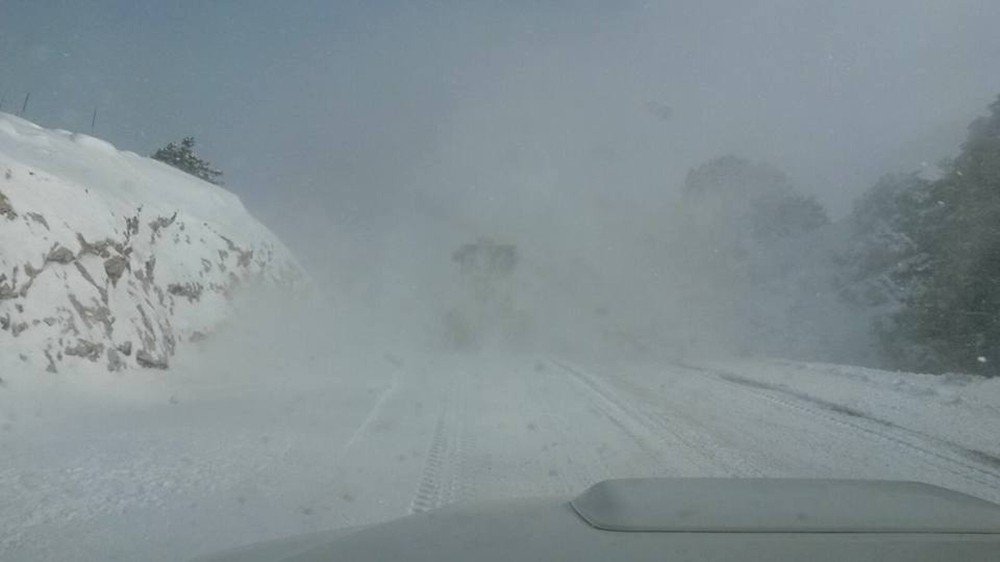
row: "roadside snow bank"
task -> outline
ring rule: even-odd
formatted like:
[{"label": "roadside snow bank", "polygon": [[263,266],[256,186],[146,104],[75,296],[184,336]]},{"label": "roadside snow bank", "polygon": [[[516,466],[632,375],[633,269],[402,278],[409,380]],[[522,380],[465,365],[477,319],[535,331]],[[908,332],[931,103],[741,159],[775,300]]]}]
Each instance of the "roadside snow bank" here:
[{"label": "roadside snow bank", "polygon": [[303,273],[286,247],[248,213],[235,195],[154,160],[116,149],[108,142],[85,135],[43,128],[19,118],[0,112],[0,355],[25,367],[18,371],[56,373],[71,363],[74,369],[115,371],[136,367],[167,368],[179,345],[202,338],[230,314],[232,296],[243,287],[256,284],[292,288],[304,281]]},{"label": "roadside snow bank", "polygon": [[1000,380],[957,374],[933,375],[886,371],[842,365],[781,360],[702,360],[696,364],[723,373],[731,373],[742,381],[750,381],[765,388],[838,406],[845,412],[905,428],[933,438],[944,440],[991,458],[991,464],[1000,464]]}]

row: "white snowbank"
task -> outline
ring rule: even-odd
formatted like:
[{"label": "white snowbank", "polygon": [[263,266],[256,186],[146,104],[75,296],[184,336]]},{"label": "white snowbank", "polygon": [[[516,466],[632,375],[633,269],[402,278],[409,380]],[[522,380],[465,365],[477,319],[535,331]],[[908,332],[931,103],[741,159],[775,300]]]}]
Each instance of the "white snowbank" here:
[{"label": "white snowbank", "polygon": [[1000,379],[988,379],[976,376],[954,374],[934,375],[887,371],[844,365],[778,360],[704,360],[700,364],[775,388],[779,391],[807,397],[840,407],[860,415],[885,422],[994,457],[1000,456]]},{"label": "white snowbank", "polygon": [[84,134],[47,130],[15,116],[0,113],[0,349],[5,359],[16,357],[27,373],[58,372],[64,363],[118,370],[136,366],[165,368],[179,345],[207,334],[230,313],[233,292],[250,283],[290,286],[303,279],[301,270],[285,246],[247,212],[236,195],[154,160],[118,150],[110,143]]}]

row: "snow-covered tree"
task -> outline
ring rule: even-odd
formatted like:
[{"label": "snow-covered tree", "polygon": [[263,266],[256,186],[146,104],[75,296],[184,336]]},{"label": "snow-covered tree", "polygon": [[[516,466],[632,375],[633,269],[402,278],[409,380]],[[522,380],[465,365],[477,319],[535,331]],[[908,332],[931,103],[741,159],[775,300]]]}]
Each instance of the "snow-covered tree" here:
[{"label": "snow-covered tree", "polygon": [[931,212],[926,214],[921,234],[921,246],[930,254],[932,271],[929,280],[898,320],[908,324],[915,342],[934,351],[934,362],[927,366],[934,370],[957,370],[995,375],[1000,373],[1000,97],[990,107],[990,115],[976,119],[970,126],[968,135],[959,155],[948,164],[945,175],[930,187]]},{"label": "snow-covered tree", "polygon": [[195,139],[191,137],[186,137],[178,143],[171,142],[166,146],[157,150],[152,156],[152,158],[163,162],[194,176],[216,185],[222,185],[221,179],[223,172],[215,168],[209,162],[198,157],[194,152]]},{"label": "snow-covered tree", "polygon": [[670,233],[664,240],[664,260],[671,265],[663,290],[679,303],[677,315],[693,335],[687,345],[727,345],[738,351],[792,355],[806,353],[805,348],[814,349],[826,336],[813,327],[826,300],[833,300],[830,280],[817,274],[818,263],[826,256],[822,235],[829,221],[823,208],[816,200],[801,193],[785,173],[770,164],[753,162],[731,155],[711,160],[689,171],[679,199],[663,219]]},{"label": "snow-covered tree", "polygon": [[794,237],[829,223],[824,209],[814,198],[801,194],[783,172],[766,163],[754,163],[732,155],[727,155],[710,161],[690,171],[685,181],[683,204],[694,212],[707,213],[716,229],[723,224],[733,237],[733,241],[751,241],[766,244],[783,238]]},{"label": "snow-covered tree", "polygon": [[845,249],[841,252],[837,283],[841,297],[870,319],[871,334],[875,337],[882,367],[917,369],[926,364],[932,353],[914,340],[910,323],[903,321],[903,312],[911,307],[930,277],[932,261],[926,246],[928,228],[938,211],[931,200],[930,188],[933,183],[914,173],[885,175],[856,202],[845,224],[849,234]]}]

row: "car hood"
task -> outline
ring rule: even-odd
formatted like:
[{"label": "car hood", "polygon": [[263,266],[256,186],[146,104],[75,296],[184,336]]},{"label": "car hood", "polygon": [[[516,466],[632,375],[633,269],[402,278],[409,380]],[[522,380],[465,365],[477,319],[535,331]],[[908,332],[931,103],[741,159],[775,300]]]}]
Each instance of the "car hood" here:
[{"label": "car hood", "polygon": [[1000,506],[942,488],[910,482],[764,479],[627,479],[601,482],[574,499],[554,497],[455,505],[362,528],[309,535],[247,547],[205,559],[216,562],[273,560],[302,562],[371,560],[406,561],[474,560],[483,562],[515,560],[562,560],[580,562],[603,560],[660,561],[664,560],[767,561],[774,560],[998,560],[1000,551]]}]

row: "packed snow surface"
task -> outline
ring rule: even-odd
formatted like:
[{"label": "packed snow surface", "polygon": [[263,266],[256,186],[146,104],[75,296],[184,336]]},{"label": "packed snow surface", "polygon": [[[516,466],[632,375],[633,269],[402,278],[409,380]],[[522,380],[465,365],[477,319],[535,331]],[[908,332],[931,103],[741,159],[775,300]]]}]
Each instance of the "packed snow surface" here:
[{"label": "packed snow surface", "polygon": [[302,276],[291,254],[267,229],[251,217],[234,194],[151,159],[117,149],[108,142],[85,135],[59,130],[47,130],[17,117],[0,113],[0,347],[5,357],[15,356],[32,369],[56,373],[65,368],[118,371],[136,367],[167,368],[177,348],[207,335],[229,315],[231,298],[241,287],[258,283],[287,286]]},{"label": "packed snow surface", "polygon": [[[642,476],[817,477],[904,479],[933,483],[1000,502],[999,380],[936,378],[839,366],[756,360],[726,361],[615,360],[520,352],[442,353],[391,342],[354,330],[315,330],[303,327],[292,335],[302,351],[276,357],[264,351],[274,335],[247,322],[229,341],[224,333],[197,353],[180,353],[169,377],[121,380],[84,394],[77,387],[10,385],[0,389],[0,411],[4,412],[0,462],[0,560],[178,560],[232,546],[295,534],[381,521],[455,502],[537,495],[573,495],[606,478]],[[213,355],[211,348],[229,342],[244,353]]]}]

